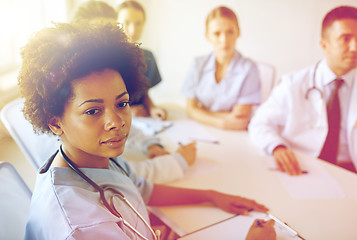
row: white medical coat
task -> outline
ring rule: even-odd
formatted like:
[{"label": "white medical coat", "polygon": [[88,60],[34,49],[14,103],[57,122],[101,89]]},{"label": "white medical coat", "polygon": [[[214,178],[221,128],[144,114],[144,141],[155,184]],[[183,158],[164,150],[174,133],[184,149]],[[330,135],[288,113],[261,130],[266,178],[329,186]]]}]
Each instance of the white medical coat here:
[{"label": "white medical coat", "polygon": [[[262,104],[257,110],[249,126],[249,133],[252,140],[268,154],[272,154],[273,149],[279,144],[283,144],[292,149],[300,151],[317,158],[325,141],[328,130],[328,125],[326,107],[326,102],[319,92],[315,90],[310,91],[306,100],[305,94],[313,85],[313,79],[315,66],[314,66],[283,76],[281,81],[273,90],[267,101]],[[347,133],[349,155],[357,168],[357,85],[356,81],[357,77],[355,73],[352,85],[352,89],[347,118]],[[319,66],[316,71],[315,84],[316,88],[322,89],[321,70]]]}]

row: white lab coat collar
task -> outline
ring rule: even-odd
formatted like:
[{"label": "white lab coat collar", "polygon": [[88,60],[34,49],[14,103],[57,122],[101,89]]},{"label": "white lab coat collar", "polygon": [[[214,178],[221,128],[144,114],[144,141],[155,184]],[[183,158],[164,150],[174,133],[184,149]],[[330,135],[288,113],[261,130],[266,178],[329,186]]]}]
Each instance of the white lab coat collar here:
[{"label": "white lab coat collar", "polygon": [[[357,87],[355,84],[357,77],[357,69],[355,68],[344,75],[340,77],[344,80],[347,87],[352,88],[351,99],[348,114],[348,121],[347,125],[349,134],[351,134],[351,131],[353,127],[357,120],[357,111],[354,109],[357,109]],[[319,89],[323,89],[323,86],[327,85],[335,79],[337,78],[337,77],[329,67],[327,63],[326,59],[323,59],[319,64],[316,70],[316,78],[315,76],[316,85]]]},{"label": "white lab coat collar", "polygon": [[323,86],[325,86],[329,84],[337,78],[333,71],[330,69],[327,63],[326,59],[323,59],[320,64],[319,71],[321,75],[319,78],[320,78],[322,82],[321,82]]},{"label": "white lab coat collar", "polygon": [[357,72],[355,68],[354,70],[353,79],[352,79],[350,88],[351,87],[352,88],[351,99],[348,112],[347,126],[348,138],[350,139],[349,143],[349,147],[350,155],[351,156],[355,166],[357,166],[357,157],[352,157],[357,155],[356,151],[357,151],[356,147],[355,149],[357,139],[352,136],[356,136],[357,126],[356,128],[357,122],[357,82],[356,84],[357,78]]},{"label": "white lab coat collar", "polygon": [[[324,86],[328,85],[328,84],[337,78],[336,74],[330,69],[325,58],[321,62],[319,67],[318,70],[319,71],[321,75],[322,83]],[[356,76],[356,69],[353,69],[339,78],[343,79],[345,84],[349,87],[351,87],[353,83],[353,81]]]},{"label": "white lab coat collar", "polygon": [[349,134],[352,134],[352,128],[356,126],[354,125],[357,124],[357,87],[356,83],[357,79],[357,70],[355,69],[352,71],[350,71],[351,75],[349,79],[350,82],[348,86],[352,88],[351,99],[349,109],[349,113],[347,125]]}]

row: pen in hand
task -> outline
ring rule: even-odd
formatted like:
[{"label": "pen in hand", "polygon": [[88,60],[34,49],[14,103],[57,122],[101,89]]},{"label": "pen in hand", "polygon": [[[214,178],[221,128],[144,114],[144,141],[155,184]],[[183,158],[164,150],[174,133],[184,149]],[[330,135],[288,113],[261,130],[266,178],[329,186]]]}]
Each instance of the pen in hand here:
[{"label": "pen in hand", "polygon": [[180,155],[184,158],[188,165],[192,165],[195,162],[197,153],[196,146],[196,142],[192,142],[188,144],[184,145],[180,142],[178,142],[179,146],[178,150],[177,148],[177,153],[182,154]]},{"label": "pen in hand", "polygon": [[217,140],[204,139],[196,138],[191,137],[192,140],[196,142],[213,143],[211,144],[219,144],[221,143]]},{"label": "pen in hand", "polygon": [[286,229],[290,231],[293,236],[297,236],[299,239],[304,240],[306,239],[304,238],[296,231],[290,227],[287,223],[282,221],[273,215],[269,212],[268,211],[267,215],[277,223]]},{"label": "pen in hand", "polygon": [[[273,168],[269,168],[270,171],[281,171],[279,169]],[[301,174],[308,174],[308,172],[309,171],[305,170],[300,171],[303,173]]]},{"label": "pen in hand", "polygon": [[257,220],[256,222],[257,226],[262,227],[263,227],[263,223],[262,225],[261,221]]}]

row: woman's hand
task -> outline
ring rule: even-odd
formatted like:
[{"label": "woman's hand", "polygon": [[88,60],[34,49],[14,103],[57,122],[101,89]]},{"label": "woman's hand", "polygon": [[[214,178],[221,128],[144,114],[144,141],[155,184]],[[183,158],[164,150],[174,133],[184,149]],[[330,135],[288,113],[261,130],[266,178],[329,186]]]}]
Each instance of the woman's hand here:
[{"label": "woman's hand", "polygon": [[276,233],[274,227],[274,220],[270,219],[271,220],[265,221],[260,219],[256,219],[249,230],[245,240],[276,240]]},{"label": "woman's hand", "polygon": [[223,128],[225,129],[234,130],[247,130],[250,119],[251,113],[253,106],[252,104],[236,104],[232,110],[229,114],[225,116],[223,124]]},{"label": "woman's hand", "polygon": [[212,191],[210,197],[211,200],[214,205],[220,208],[225,211],[235,214],[242,215],[246,215],[251,211],[267,212],[269,209],[263,205],[258,203],[253,200],[237,196],[226,194],[220,192],[214,191]]},{"label": "woman's hand", "polygon": [[165,109],[158,107],[152,107],[150,110],[150,116],[156,119],[163,120],[165,120],[167,117],[167,113]]},{"label": "woman's hand", "polygon": [[290,175],[301,175],[302,171],[297,160],[293,151],[292,151],[288,149],[284,146],[277,146],[273,151],[273,155],[278,169],[283,172],[287,172]]},{"label": "woman's hand", "polygon": [[240,116],[240,117],[237,116],[232,113],[229,113],[224,119],[223,123],[223,127],[224,129],[233,130],[247,130],[250,119],[249,117],[244,117]]},{"label": "woman's hand", "polygon": [[147,151],[148,158],[152,159],[153,158],[159,156],[170,154],[169,152],[160,146],[156,144],[154,144],[150,146],[149,147]]},{"label": "woman's hand", "polygon": [[196,158],[196,153],[197,151],[196,146],[196,142],[192,142],[192,143],[185,145],[180,145],[180,146],[177,151],[186,161],[188,165],[192,165],[195,162]]}]

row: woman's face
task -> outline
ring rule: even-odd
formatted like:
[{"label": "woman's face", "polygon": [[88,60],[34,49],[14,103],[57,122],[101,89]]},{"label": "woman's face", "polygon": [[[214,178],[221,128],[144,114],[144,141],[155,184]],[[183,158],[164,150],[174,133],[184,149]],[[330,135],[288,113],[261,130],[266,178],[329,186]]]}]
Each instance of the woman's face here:
[{"label": "woman's face", "polygon": [[72,83],[73,91],[73,96],[65,107],[64,113],[61,118],[56,117],[51,119],[49,126],[54,133],[61,136],[64,149],[70,158],[80,163],[82,161],[92,161],[94,168],[96,161],[118,156],[123,153],[125,143],[129,134],[131,123],[131,111],[129,105],[129,95],[121,75],[116,71],[109,69],[103,71],[92,73],[82,78],[77,79]]},{"label": "woman's face", "polygon": [[212,44],[216,55],[225,56],[230,56],[234,53],[236,41],[239,36],[239,30],[237,24],[232,20],[228,18],[224,17],[216,17],[208,22],[206,36],[207,40]]},{"label": "woman's face", "polygon": [[145,21],[144,15],[140,10],[130,7],[123,9],[119,11],[118,16],[118,22],[122,24],[123,24],[125,33],[126,33],[128,37],[131,42],[136,42],[140,39]]}]

